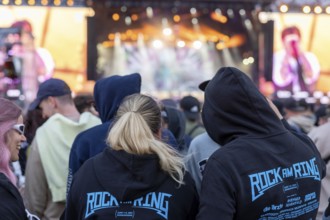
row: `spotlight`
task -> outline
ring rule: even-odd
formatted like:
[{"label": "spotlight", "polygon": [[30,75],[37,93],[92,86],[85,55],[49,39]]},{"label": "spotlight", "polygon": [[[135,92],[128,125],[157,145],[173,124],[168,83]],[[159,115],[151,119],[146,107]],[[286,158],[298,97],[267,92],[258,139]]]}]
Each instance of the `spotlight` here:
[{"label": "spotlight", "polygon": [[15,0],[15,5],[21,5],[22,4],[22,0]]},{"label": "spotlight", "polygon": [[125,16],[125,24],[127,25],[131,25],[132,21],[131,17],[127,16],[126,18]]},{"label": "spotlight", "polygon": [[175,22],[179,22],[181,19],[179,15],[175,15],[174,14],[173,19]]},{"label": "spotlight", "polygon": [[172,34],[172,29],[170,28],[164,28],[163,30],[163,34],[166,36],[168,36]]},{"label": "spotlight", "polygon": [[197,40],[193,42],[193,46],[195,49],[199,49],[203,46],[202,45],[201,41]]},{"label": "spotlight", "polygon": [[323,13],[322,12],[322,7],[321,6],[317,6],[314,8],[314,12],[317,14]]},{"label": "spotlight", "polygon": [[289,8],[287,5],[283,4],[282,4],[279,9],[280,11],[280,12],[284,13],[288,12]]},{"label": "spotlight", "polygon": [[31,5],[35,5],[35,0],[28,0],[27,4],[28,2],[28,5],[33,6]]},{"label": "spotlight", "polygon": [[69,6],[73,6],[74,5],[74,1],[72,0],[67,0],[67,5]]},{"label": "spotlight", "polygon": [[193,25],[197,25],[198,23],[198,19],[197,18],[193,18],[191,21]]},{"label": "spotlight", "polygon": [[303,12],[303,13],[307,14],[311,12],[311,10],[310,6],[304,6],[302,10]]},{"label": "spotlight", "polygon": [[185,46],[185,42],[181,40],[177,42],[177,47],[183,48]]},{"label": "spotlight", "polygon": [[326,13],[329,14],[330,14],[330,6],[327,6],[325,10]]},{"label": "spotlight", "polygon": [[54,4],[55,6],[59,6],[61,4],[61,0],[54,0]]},{"label": "spotlight", "polygon": [[127,7],[126,6],[122,6],[120,10],[122,11],[120,12],[124,12],[123,13],[127,11]]},{"label": "spotlight", "polygon": [[146,13],[148,18],[152,18],[153,16],[153,9],[151,7],[147,7],[146,9]]},{"label": "spotlight", "polygon": [[112,18],[114,21],[118,21],[120,19],[120,15],[118,13],[114,13],[112,16]]},{"label": "spotlight", "polygon": [[233,9],[228,9],[227,12],[228,17],[230,18],[234,18],[234,13]]},{"label": "spotlight", "polygon": [[241,9],[240,8],[239,13],[242,17],[246,15],[246,11],[244,9]]},{"label": "spotlight", "polygon": [[163,42],[160,40],[154,40],[152,43],[153,47],[156,48],[162,48],[163,46]]},{"label": "spotlight", "polygon": [[48,0],[41,0],[41,3],[43,6],[48,5]]},{"label": "spotlight", "polygon": [[217,8],[216,10],[215,8],[215,13],[218,15],[222,15],[221,9]]},{"label": "spotlight", "polygon": [[138,15],[136,14],[132,14],[131,17],[132,22],[133,21],[137,21],[138,19]]},{"label": "spotlight", "polygon": [[8,5],[9,4],[9,0],[2,0],[2,4],[4,5]]},{"label": "spotlight", "polygon": [[226,46],[224,42],[222,41],[220,41],[220,42],[216,44],[216,48],[217,50],[221,50],[225,48]]},{"label": "spotlight", "polygon": [[192,15],[196,15],[197,11],[196,8],[192,8],[191,7],[190,12]]}]

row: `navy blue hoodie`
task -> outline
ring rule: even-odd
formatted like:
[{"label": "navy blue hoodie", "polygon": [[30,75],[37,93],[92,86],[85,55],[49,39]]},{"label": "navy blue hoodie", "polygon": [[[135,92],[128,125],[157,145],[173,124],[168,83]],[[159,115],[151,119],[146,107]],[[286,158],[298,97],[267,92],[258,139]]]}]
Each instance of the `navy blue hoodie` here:
[{"label": "navy blue hoodie", "polygon": [[271,108],[266,99],[246,74],[235,68],[227,67],[220,69],[206,87],[204,104],[202,114],[203,121],[207,132],[214,141],[223,146],[210,157],[207,163],[202,182],[200,211],[197,220],[229,219],[315,219],[319,203],[320,184],[325,172],[325,166],[315,146],[307,136],[287,131],[288,125],[280,120]]},{"label": "navy blue hoodie", "polygon": [[100,154],[85,162],[75,175],[72,184],[68,197],[65,211],[61,218],[66,220],[79,219],[93,219],[106,220],[117,219],[124,220],[128,219],[145,220],[194,220],[198,210],[198,196],[195,185],[189,173],[186,173],[184,178],[185,184],[180,186],[166,173],[161,170],[158,156],[153,154],[147,155],[137,155],[129,154],[123,151],[117,151],[113,150],[108,147]]},{"label": "navy blue hoodie", "polygon": [[119,106],[124,98],[129,95],[136,93],[140,93],[141,83],[141,76],[137,72],[132,74],[123,76],[115,75],[97,81],[94,88],[94,96],[96,108],[99,114],[102,124],[94,127],[82,132],[75,138],[70,154],[69,163],[68,186],[69,189],[73,175],[87,159],[103,151],[103,149],[107,146],[105,141],[108,133],[109,127],[114,117]]}]

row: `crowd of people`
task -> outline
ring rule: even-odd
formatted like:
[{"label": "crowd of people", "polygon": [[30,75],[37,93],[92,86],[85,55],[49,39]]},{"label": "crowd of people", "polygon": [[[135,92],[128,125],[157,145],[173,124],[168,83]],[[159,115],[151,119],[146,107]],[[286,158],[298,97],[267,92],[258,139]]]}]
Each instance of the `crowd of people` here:
[{"label": "crowd of people", "polygon": [[[329,106],[312,106],[300,99],[272,100],[262,94],[247,74],[234,67],[223,67],[218,70],[213,78],[195,86],[205,93],[203,103],[194,96],[189,95],[177,100],[172,99],[162,100],[141,93],[142,76],[138,73],[111,76],[96,81],[93,95],[73,96],[70,88],[62,79],[50,78],[40,84],[36,96],[26,113],[10,100],[0,97],[0,214],[8,219],[162,219],[170,220],[185,219],[211,220],[216,219],[329,219],[330,177],[325,171],[329,168],[330,152],[328,136],[330,111]],[[12,164],[18,160],[20,172]]]},{"label": "crowd of people", "polygon": [[[32,25],[25,19],[12,24],[10,28],[18,29],[20,33],[7,37],[10,48],[0,52],[0,64],[10,61],[21,80],[18,87],[24,95],[23,108],[7,98],[0,98],[0,219],[18,220],[131,219],[200,220],[225,219],[305,219],[330,220],[330,134],[330,107],[326,105],[311,105],[303,99],[272,99],[263,95],[245,72],[233,67],[223,67],[216,72],[213,78],[196,85],[204,94],[203,103],[191,94],[177,99],[160,100],[141,93],[142,76],[138,73],[111,76],[96,81],[93,94],[83,94],[73,97],[71,89],[65,81],[53,77],[55,64],[48,50],[36,46]],[[314,91],[320,72],[320,65],[315,55],[302,49],[300,30],[294,25],[281,30],[282,49],[274,54],[272,78],[276,91],[306,92],[310,94]],[[0,92],[11,85],[1,77],[0,82]],[[18,76],[11,76],[11,84]]]}]

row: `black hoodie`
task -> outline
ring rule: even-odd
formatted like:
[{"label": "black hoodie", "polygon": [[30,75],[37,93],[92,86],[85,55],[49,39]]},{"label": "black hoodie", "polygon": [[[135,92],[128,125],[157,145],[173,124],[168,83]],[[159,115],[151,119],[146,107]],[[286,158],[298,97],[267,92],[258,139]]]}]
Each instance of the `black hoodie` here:
[{"label": "black hoodie", "polygon": [[141,77],[139,73],[135,73],[124,76],[114,75],[97,81],[94,88],[94,96],[96,108],[99,114],[102,124],[91,128],[78,134],[74,141],[70,152],[69,163],[68,186],[69,190],[71,182],[73,176],[83,163],[91,157],[103,151],[103,149],[107,146],[105,141],[109,130],[109,127],[115,115],[120,104],[125,97],[136,93],[140,93],[141,81]]},{"label": "black hoodie", "polygon": [[23,200],[18,190],[3,173],[0,173],[0,213],[1,219],[16,220],[27,220],[27,216],[23,202]]},{"label": "black hoodie", "polygon": [[269,105],[266,99],[246,74],[235,68],[227,67],[220,69],[206,87],[205,92],[205,100],[202,113],[203,121],[207,132],[214,141],[223,146],[210,157],[206,166],[202,184],[200,211],[197,218],[203,220],[222,219],[314,219],[317,213],[320,190],[320,182],[324,175],[325,167],[315,146],[308,137],[288,131],[285,121],[281,122]]},{"label": "black hoodie", "polygon": [[198,210],[198,195],[193,181],[187,172],[185,176],[185,184],[180,187],[172,178],[160,169],[159,160],[156,155],[150,155],[140,156],[129,154],[123,151],[117,151],[106,148],[102,153],[85,162],[76,174],[73,180],[71,189],[68,196],[66,210],[64,215],[66,220],[79,219],[118,219],[123,220],[127,219],[148,220],[194,220]]}]

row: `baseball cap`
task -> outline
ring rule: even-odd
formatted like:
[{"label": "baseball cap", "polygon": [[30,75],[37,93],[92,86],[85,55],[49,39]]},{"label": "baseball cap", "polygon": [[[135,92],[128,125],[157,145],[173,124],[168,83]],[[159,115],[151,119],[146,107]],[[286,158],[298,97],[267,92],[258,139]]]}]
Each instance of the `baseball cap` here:
[{"label": "baseball cap", "polygon": [[307,101],[306,103],[305,99],[301,99],[297,100],[291,97],[286,99],[285,98],[283,105],[284,103],[284,108],[291,111],[296,112],[302,112],[308,110],[309,107],[308,106]]},{"label": "baseball cap", "polygon": [[192,96],[184,96],[180,101],[180,106],[183,111],[188,119],[190,119],[195,120],[199,118],[201,108],[200,103],[198,99]]},{"label": "baseball cap", "polygon": [[36,99],[30,104],[29,109],[29,110],[33,110],[37,108],[40,105],[41,101],[50,96],[55,96],[53,97],[61,96],[69,94],[71,94],[71,90],[69,86],[63,80],[55,78],[50,78],[52,79],[49,79],[40,84],[39,87]]}]

